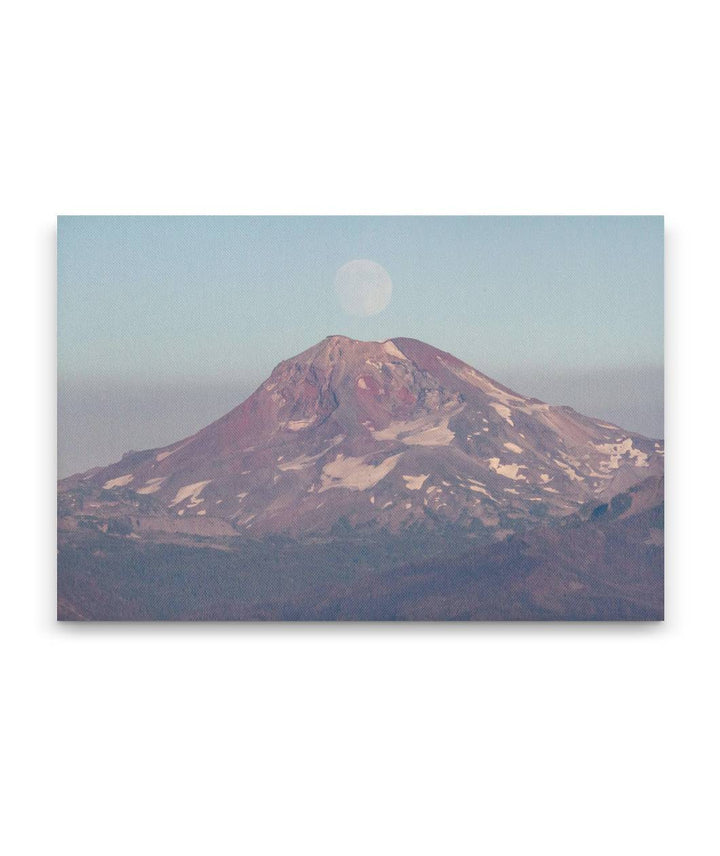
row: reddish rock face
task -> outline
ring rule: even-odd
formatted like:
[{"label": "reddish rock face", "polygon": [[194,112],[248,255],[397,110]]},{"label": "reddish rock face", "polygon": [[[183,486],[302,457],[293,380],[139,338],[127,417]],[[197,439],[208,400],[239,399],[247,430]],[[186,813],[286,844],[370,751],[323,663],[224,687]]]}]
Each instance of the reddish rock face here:
[{"label": "reddish rock face", "polygon": [[[323,533],[339,522],[371,532],[374,526],[398,531],[414,523],[432,528],[447,523],[477,527],[496,537],[539,520],[570,515],[587,502],[601,503],[641,482],[659,485],[663,468],[663,444],[514,392],[447,353],[413,339],[398,338],[382,342],[361,342],[335,335],[279,365],[251,397],[213,424],[167,447],[127,455],[115,465],[61,481],[65,526],[92,510],[99,516],[132,515],[140,527],[210,534]],[[638,503],[650,489],[635,492]]]}]

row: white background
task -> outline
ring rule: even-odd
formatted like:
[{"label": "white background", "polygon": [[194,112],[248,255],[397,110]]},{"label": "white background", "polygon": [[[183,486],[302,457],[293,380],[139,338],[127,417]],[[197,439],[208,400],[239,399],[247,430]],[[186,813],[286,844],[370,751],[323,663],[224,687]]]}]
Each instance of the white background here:
[{"label": "white background", "polygon": [[[6,6],[2,24],[2,181],[3,370],[2,757],[1,843],[8,854],[366,854],[370,853],[611,854],[717,853],[717,629],[719,604],[717,548],[717,390],[718,184],[717,25],[710,2],[389,3],[66,2]],[[667,621],[648,626],[76,626],[54,622],[54,216],[61,213],[663,213],[667,229],[668,502]]]}]

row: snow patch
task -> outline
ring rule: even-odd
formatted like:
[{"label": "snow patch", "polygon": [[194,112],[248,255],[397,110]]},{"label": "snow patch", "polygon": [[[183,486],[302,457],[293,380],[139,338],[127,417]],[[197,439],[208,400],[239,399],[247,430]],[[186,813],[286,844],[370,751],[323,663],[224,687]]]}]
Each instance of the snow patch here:
[{"label": "snow patch", "polygon": [[487,490],[484,483],[472,478],[468,478],[467,481],[471,484],[462,484],[462,486],[469,489],[474,492],[482,494],[497,504],[497,501]]},{"label": "snow patch", "polygon": [[450,444],[456,435],[448,428],[449,421],[455,413],[451,413],[433,424],[433,420],[437,420],[437,416],[430,416],[411,421],[391,422],[387,428],[380,430],[375,430],[371,432],[375,440],[399,440],[406,445],[431,446],[446,446]]},{"label": "snow patch", "polygon": [[125,474],[114,479],[108,480],[103,486],[102,490],[107,490],[118,487],[123,487],[127,485],[133,481],[134,476],[131,474]]},{"label": "snow patch", "polygon": [[304,429],[315,423],[317,416],[312,417],[307,419],[289,421],[287,424],[287,429],[291,431],[299,431]]},{"label": "snow patch", "polygon": [[526,469],[525,465],[509,464],[501,464],[499,458],[488,458],[488,464],[491,470],[504,477],[514,480],[521,480],[526,481],[526,476],[518,472],[522,469]]},{"label": "snow patch", "polygon": [[389,355],[397,358],[401,360],[406,360],[407,358],[402,351],[398,349],[392,340],[387,340],[382,346],[384,351]]},{"label": "snow patch", "polygon": [[186,500],[190,500],[188,507],[194,507],[205,500],[198,498],[202,491],[212,480],[207,480],[185,486],[179,489],[174,499],[170,504],[170,508]]},{"label": "snow patch", "polygon": [[554,461],[563,471],[570,481],[584,481],[584,477],[580,476],[572,467],[565,463],[559,460],[554,459]]},{"label": "snow patch", "polygon": [[152,478],[147,481],[144,486],[135,491],[137,494],[146,495],[157,492],[166,478]]},{"label": "snow patch", "polygon": [[511,418],[511,412],[510,408],[503,404],[495,402],[490,402],[489,405],[491,407],[509,424],[514,428],[514,424]]},{"label": "snow patch", "polygon": [[512,452],[519,454],[523,452],[523,449],[517,445],[511,442],[504,442],[504,448]]},{"label": "snow patch", "polygon": [[156,461],[159,462],[176,453],[189,444],[190,440],[188,440],[181,444],[182,445],[177,446],[169,451],[165,451],[157,454],[156,457]]},{"label": "snow patch", "polygon": [[632,460],[635,459],[635,467],[648,467],[648,455],[640,450],[633,447],[633,442],[631,438],[619,439],[617,443],[595,444],[594,448],[600,452],[610,456],[608,462],[601,462],[600,469],[618,469],[619,467],[621,458],[626,455]]},{"label": "snow patch", "polygon": [[387,458],[376,465],[365,463],[366,457],[346,457],[340,452],[333,462],[326,464],[323,468],[321,476],[322,483],[318,493],[333,488],[343,488],[351,490],[365,490],[375,485],[393,470],[404,453],[400,453]]},{"label": "snow patch", "polygon": [[484,487],[477,485],[470,485],[469,488],[471,491],[479,493],[485,496],[493,502],[498,503],[498,502]]},{"label": "snow patch", "polygon": [[318,454],[310,456],[306,455],[302,455],[294,459],[277,465],[279,470],[286,471],[298,471],[306,468],[316,461],[320,459],[333,448],[345,439],[344,435],[340,435],[333,438],[330,444]]},{"label": "snow patch", "polygon": [[425,481],[429,478],[429,474],[425,475],[411,476],[402,476],[406,484],[406,488],[409,490],[417,490],[421,489]]}]

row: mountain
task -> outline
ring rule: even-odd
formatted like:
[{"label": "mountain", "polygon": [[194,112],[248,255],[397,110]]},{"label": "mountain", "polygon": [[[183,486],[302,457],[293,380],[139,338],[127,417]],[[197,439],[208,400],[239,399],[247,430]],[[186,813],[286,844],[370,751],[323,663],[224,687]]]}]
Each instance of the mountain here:
[{"label": "mountain", "polygon": [[267,380],[243,403],[209,426],[166,447],[127,454],[115,464],[65,479],[59,483],[59,528],[64,531],[86,529],[137,537],[159,533],[215,538],[281,535],[295,538],[330,534],[459,530],[498,542],[535,526],[611,513],[627,517],[662,503],[663,444],[573,411],[518,394],[449,354],[414,339],[397,338],[381,342],[363,342],[332,335],[310,349],[278,365]]}]

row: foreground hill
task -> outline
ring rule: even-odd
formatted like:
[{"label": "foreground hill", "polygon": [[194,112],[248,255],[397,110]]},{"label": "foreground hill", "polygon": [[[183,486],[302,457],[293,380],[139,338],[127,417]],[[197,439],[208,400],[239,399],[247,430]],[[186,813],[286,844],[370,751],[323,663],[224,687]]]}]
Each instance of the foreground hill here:
[{"label": "foreground hill", "polygon": [[663,617],[662,504],[628,516],[622,511],[632,496],[612,508],[608,504],[585,520],[577,516],[490,544],[452,532],[430,534],[417,529],[400,536],[380,531],[371,539],[350,535],[303,541],[271,536],[261,540],[227,539],[224,543],[198,538],[180,543],[135,539],[89,531],[63,534],[58,558],[58,617],[69,620],[656,620]]}]

